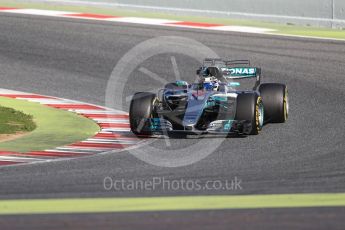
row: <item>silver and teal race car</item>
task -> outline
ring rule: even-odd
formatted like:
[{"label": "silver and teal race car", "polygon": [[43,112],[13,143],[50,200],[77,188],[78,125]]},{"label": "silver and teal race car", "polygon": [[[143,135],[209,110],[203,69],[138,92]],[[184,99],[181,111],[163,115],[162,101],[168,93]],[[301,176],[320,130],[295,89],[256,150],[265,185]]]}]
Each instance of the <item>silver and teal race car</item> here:
[{"label": "silver and teal race car", "polygon": [[168,134],[174,132],[179,132],[191,134],[202,134],[206,133],[219,134],[227,134],[254,135],[258,134],[266,123],[283,123],[287,120],[289,104],[288,103],[288,93],[286,85],[275,83],[261,83],[261,69],[257,67],[251,67],[249,61],[238,60],[232,61],[217,59],[205,59],[203,65],[196,71],[199,78],[198,82],[190,84],[184,81],[178,81],[168,84],[156,94],[147,92],[139,92],[134,95],[131,101],[129,114],[130,118],[130,127],[132,132],[137,135]]}]

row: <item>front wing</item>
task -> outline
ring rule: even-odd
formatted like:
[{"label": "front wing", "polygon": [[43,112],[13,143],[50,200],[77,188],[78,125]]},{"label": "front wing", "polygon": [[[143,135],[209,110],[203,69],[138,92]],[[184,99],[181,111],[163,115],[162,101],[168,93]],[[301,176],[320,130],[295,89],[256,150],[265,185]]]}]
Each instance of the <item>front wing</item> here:
[{"label": "front wing", "polygon": [[239,134],[250,134],[252,129],[251,121],[241,120],[218,120],[211,122],[205,130],[201,130],[194,127],[185,127],[182,129],[177,129],[179,130],[174,129],[172,123],[168,120],[160,118],[151,118],[149,119],[144,119],[139,122],[142,124],[142,131],[147,132],[151,132],[157,134],[165,134],[173,132],[182,132],[190,134],[201,134],[205,133],[216,134],[228,134],[232,133]]}]

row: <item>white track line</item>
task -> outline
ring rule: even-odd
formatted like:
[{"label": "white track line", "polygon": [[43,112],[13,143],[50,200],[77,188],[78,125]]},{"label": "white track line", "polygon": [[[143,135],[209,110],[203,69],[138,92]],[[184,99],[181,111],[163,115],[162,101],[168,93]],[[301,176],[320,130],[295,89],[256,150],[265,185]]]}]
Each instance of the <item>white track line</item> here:
[{"label": "white track line", "polygon": [[[224,31],[228,31],[243,32],[244,28],[240,29],[240,28],[215,25],[204,23],[193,23],[191,24],[187,22],[173,20],[163,19],[146,18],[136,17],[120,17],[104,15],[94,15],[92,14],[61,11],[42,10],[32,9],[7,9],[3,10],[0,10],[0,12],[14,13],[21,14],[35,15],[46,16],[59,17],[79,19],[106,21],[116,22],[131,23],[160,26],[177,27],[197,29],[216,30]],[[267,29],[263,28],[251,27],[246,27],[244,32],[256,33],[266,33]],[[185,23],[190,25],[183,24]]]},{"label": "white track line", "polygon": [[113,119],[111,118],[107,119],[101,118],[103,119],[94,118],[90,118],[93,120],[99,123],[104,123],[115,124],[119,123],[124,124],[129,124],[129,120],[127,119]]},{"label": "white track line", "polygon": [[130,133],[130,128],[105,128],[101,130],[103,131],[101,132],[114,132],[112,133],[117,132],[125,132]]},{"label": "white track line", "polygon": [[[116,114],[117,115],[121,115],[121,113],[117,113],[116,111],[112,110],[88,110],[80,109],[76,109],[72,111],[79,114],[107,114],[112,115]],[[127,114],[123,112],[122,114],[125,115]]]},{"label": "white track line", "polygon": [[176,23],[180,21],[162,19],[146,18],[134,17],[122,17],[124,18],[119,18],[107,19],[107,21],[121,22],[128,23],[142,24],[153,25],[162,25],[170,23]]},{"label": "white track line", "polygon": [[76,102],[68,100],[51,99],[43,99],[33,98],[27,99],[29,98],[23,98],[19,97],[15,99],[26,100],[27,100],[31,102],[36,102],[42,104],[72,104],[70,105],[76,104]]},{"label": "white track line", "polygon": [[76,13],[65,11],[56,11],[48,10],[30,9],[13,9],[11,10],[4,10],[4,11],[9,13],[24,14],[32,15],[45,16],[62,16],[66,14],[74,14]]},{"label": "white track line", "polygon": [[32,157],[23,157],[13,156],[7,155],[9,156],[3,155],[1,156],[0,157],[0,161],[7,161],[22,162],[22,163],[29,162],[44,161],[47,159]]},{"label": "white track line", "polygon": [[84,141],[81,142],[83,143],[87,143],[104,144],[108,143],[121,144],[127,145],[130,144],[134,144],[138,142],[139,141],[129,140],[125,140],[109,139],[88,139]]}]

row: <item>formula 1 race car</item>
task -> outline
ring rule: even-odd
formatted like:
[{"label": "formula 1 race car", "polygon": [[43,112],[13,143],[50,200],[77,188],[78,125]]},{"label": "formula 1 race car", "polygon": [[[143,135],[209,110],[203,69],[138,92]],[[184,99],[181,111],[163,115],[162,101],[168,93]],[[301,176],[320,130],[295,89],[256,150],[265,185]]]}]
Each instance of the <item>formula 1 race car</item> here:
[{"label": "formula 1 race car", "polygon": [[192,134],[202,134],[206,133],[219,134],[233,134],[254,135],[258,134],[266,123],[283,123],[287,120],[289,104],[288,103],[288,93],[286,85],[275,83],[267,83],[261,84],[261,69],[256,67],[251,67],[249,61],[238,60],[232,61],[217,59],[205,59],[202,67],[197,70],[197,74],[199,78],[198,82],[190,84],[184,81],[178,81],[168,84],[156,94],[147,92],[139,92],[134,95],[131,101],[129,114],[130,118],[130,127],[132,132],[137,135],[168,134],[172,132],[180,132]]}]

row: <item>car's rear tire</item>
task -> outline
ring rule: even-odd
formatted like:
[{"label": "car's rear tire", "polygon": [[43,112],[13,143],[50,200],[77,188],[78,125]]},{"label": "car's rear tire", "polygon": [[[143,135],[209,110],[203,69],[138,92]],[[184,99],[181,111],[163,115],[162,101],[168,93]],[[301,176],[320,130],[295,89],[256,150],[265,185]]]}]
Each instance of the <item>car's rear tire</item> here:
[{"label": "car's rear tire", "polygon": [[256,135],[262,130],[263,124],[264,112],[262,100],[260,96],[256,93],[242,93],[237,95],[236,111],[235,120],[243,120],[250,121],[251,123],[252,128],[250,133],[248,133],[252,135]]},{"label": "car's rear tire", "polygon": [[144,119],[147,119],[156,117],[156,115],[154,109],[157,98],[155,94],[146,92],[139,92],[134,95],[131,101],[130,106],[129,116],[130,124],[130,128],[133,133],[137,135],[152,135],[152,132],[143,130],[144,126],[143,121],[144,123]]},{"label": "car's rear tire", "polygon": [[260,95],[262,98],[265,114],[265,123],[283,123],[287,120],[288,116],[289,109],[288,92],[286,85],[282,84],[272,83],[264,83],[266,84],[261,84],[259,88]]}]

